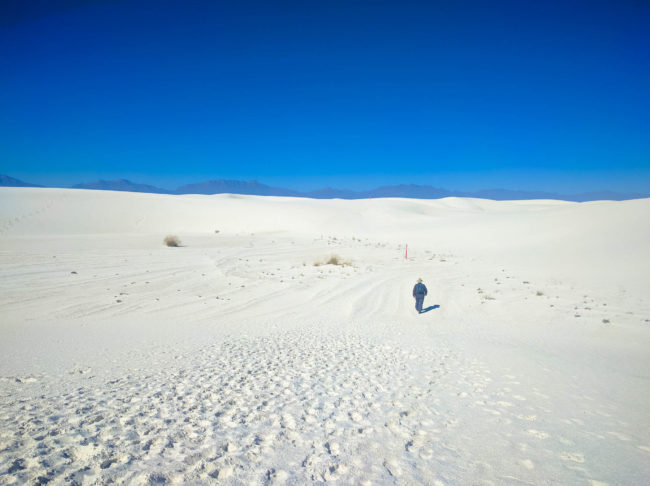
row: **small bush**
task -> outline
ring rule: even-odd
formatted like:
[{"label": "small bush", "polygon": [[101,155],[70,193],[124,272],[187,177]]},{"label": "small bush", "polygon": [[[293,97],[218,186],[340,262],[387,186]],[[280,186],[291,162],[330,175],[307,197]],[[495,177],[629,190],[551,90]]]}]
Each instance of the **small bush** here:
[{"label": "small bush", "polygon": [[335,255],[332,255],[327,259],[323,262],[318,261],[314,262],[314,266],[328,265],[347,266],[352,266],[351,262],[342,260],[340,256],[333,254]]},{"label": "small bush", "polygon": [[543,292],[538,290],[536,293],[536,296],[543,296],[544,294]]},{"label": "small bush", "polygon": [[181,242],[179,238],[177,236],[173,235],[169,235],[164,238],[164,244],[169,247],[177,247],[181,246]]},{"label": "small bush", "polygon": [[332,255],[328,260],[326,263],[327,264],[337,265],[341,265],[342,263],[340,259],[337,255]]}]

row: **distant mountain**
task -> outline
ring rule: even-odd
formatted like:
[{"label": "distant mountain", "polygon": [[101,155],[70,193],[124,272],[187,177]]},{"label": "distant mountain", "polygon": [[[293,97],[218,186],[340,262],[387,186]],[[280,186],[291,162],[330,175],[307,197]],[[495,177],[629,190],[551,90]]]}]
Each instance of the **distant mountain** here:
[{"label": "distant mountain", "polygon": [[650,195],[639,193],[631,193],[623,194],[610,191],[600,191],[596,192],[590,192],[578,194],[573,197],[572,201],[582,202],[600,200],[608,200],[617,201],[635,199],[648,198]]},{"label": "distant mountain", "polygon": [[302,197],[305,197],[317,199],[330,199],[334,198],[345,199],[357,199],[364,198],[363,193],[358,191],[354,191],[346,189],[337,189],[328,187],[323,189],[315,190],[307,192],[301,194]]},{"label": "distant mountain", "polygon": [[416,198],[430,199],[454,196],[459,196],[461,193],[436,188],[429,186],[410,185],[383,186],[375,189],[362,191],[356,191],[345,189],[328,188],[306,192],[301,195],[304,197],[323,199],[337,198],[344,199],[361,199],[372,198],[393,197]]},{"label": "distant mountain", "polygon": [[358,197],[366,198],[389,197],[396,197],[426,199],[437,199],[447,197],[466,197],[506,201],[507,200],[522,200],[549,199],[581,202],[599,200],[626,200],[650,197],[650,194],[635,193],[627,194],[617,193],[610,191],[604,191],[567,195],[557,193],[537,191],[517,191],[505,189],[493,189],[470,192],[466,191],[452,191],[445,189],[428,186],[412,185],[384,186],[373,190],[357,193]]},{"label": "distant mountain", "polygon": [[29,183],[16,179],[4,174],[0,174],[0,186],[5,187],[42,187],[44,186]]},{"label": "distant mountain", "polygon": [[213,194],[226,193],[248,195],[283,196],[304,196],[302,193],[288,189],[276,188],[262,184],[254,180],[249,181],[227,180],[219,179],[181,186],[174,192],[177,194],[204,194],[209,195]]},{"label": "distant mountain", "polygon": [[100,190],[121,191],[146,193],[173,194],[173,191],[171,191],[153,186],[142,184],[134,183],[125,179],[116,179],[118,180],[109,181],[101,180],[93,182],[77,184],[71,187],[74,189],[85,189]]},{"label": "distant mountain", "polygon": [[406,185],[383,186],[375,189],[364,191],[341,190],[329,188],[304,193],[300,194],[304,197],[324,199],[334,198],[349,199],[384,198],[392,197],[426,199],[438,199],[448,197],[462,197],[498,200],[516,200],[549,199],[581,202],[599,200],[626,200],[650,197],[650,194],[635,193],[625,194],[608,191],[592,192],[573,195],[564,195],[557,193],[534,191],[516,191],[504,189],[493,189],[470,192],[464,191],[453,191],[431,186],[410,184]]},{"label": "distant mountain", "polygon": [[265,185],[255,180],[247,181],[216,179],[182,186],[172,191],[142,184],[136,184],[123,179],[113,181],[100,181],[72,186],[76,188],[96,189],[167,194],[202,194],[209,195],[226,193],[231,194],[270,196],[303,197],[318,199],[360,199],[397,197],[401,198],[438,199],[448,197],[465,197],[498,200],[517,200],[550,199],[581,202],[597,200],[625,200],[650,197],[650,194],[626,194],[604,191],[567,195],[556,193],[536,191],[517,191],[505,189],[493,189],[470,192],[464,191],[453,191],[426,185],[406,184],[379,187],[371,190],[359,191],[345,189],[327,188],[305,192]]},{"label": "distant mountain", "polygon": [[[612,200],[617,201],[644,198],[649,198],[650,194],[636,193],[618,193],[611,191],[588,192],[571,195],[565,195],[557,193],[534,191],[518,191],[503,189],[493,189],[470,192],[464,191],[453,191],[426,185],[407,184],[378,187],[370,190],[358,191],[346,189],[326,188],[309,191],[299,191],[269,186],[254,180],[247,181],[218,179],[180,186],[175,190],[168,190],[149,185],[135,183],[122,178],[111,181],[102,180],[74,185],[72,188],[164,194],[203,194],[208,195],[225,193],[247,195],[298,197],[320,199],[358,199],[398,197],[402,198],[435,199],[450,197],[466,197],[499,200],[516,200],[551,199],[580,202],[600,200]],[[0,175],[0,186],[21,187],[43,187],[21,181],[5,175]]]},{"label": "distant mountain", "polygon": [[414,198],[425,199],[437,199],[447,197],[461,197],[465,194],[457,191],[452,191],[431,186],[427,186],[411,184],[407,185],[403,185],[383,186],[366,192],[367,196],[371,198],[388,197]]},{"label": "distant mountain", "polygon": [[470,197],[497,200],[516,200],[545,199],[568,200],[574,200],[569,198],[572,196],[565,196],[555,193],[532,191],[516,191],[504,189],[491,189],[489,190],[482,190],[470,193],[466,193],[466,197]]},{"label": "distant mountain", "polygon": [[564,197],[554,193],[536,192],[516,191],[501,189],[484,190],[475,192],[454,191],[431,186],[410,184],[403,185],[384,186],[370,190],[360,191],[343,190],[328,188],[304,193],[303,196],[322,199],[333,198],[349,199],[382,198],[398,197],[403,198],[432,199],[438,199],[448,197],[467,197],[500,200],[543,199],[560,199]]},{"label": "distant mountain", "polygon": [[472,197],[496,200],[520,200],[543,199],[549,199],[580,202],[603,200],[618,201],[645,198],[650,197],[650,194],[634,193],[618,193],[611,191],[603,191],[583,193],[570,195],[555,193],[532,191],[515,191],[503,189],[494,189],[490,190],[484,190],[471,193],[466,193],[465,197]]}]

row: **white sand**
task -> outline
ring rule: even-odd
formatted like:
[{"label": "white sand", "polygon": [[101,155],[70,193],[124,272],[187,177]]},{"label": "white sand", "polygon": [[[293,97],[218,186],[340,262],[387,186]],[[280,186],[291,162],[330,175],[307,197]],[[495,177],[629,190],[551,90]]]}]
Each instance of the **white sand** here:
[{"label": "white sand", "polygon": [[[77,190],[1,188],[0,199],[0,485],[30,483],[71,484],[243,484],[335,482],[342,484],[430,484],[639,485],[650,478],[650,200],[582,203],[551,201],[497,202],[473,199],[332,201],[238,196],[172,196]],[[411,288],[420,276],[430,289],[424,307],[439,306],[419,316],[414,310]],[[333,254],[350,261],[351,266],[313,265]],[[178,234],[185,247],[168,249],[161,244],[166,234]],[[405,243],[409,245],[409,261],[403,259]]]}]

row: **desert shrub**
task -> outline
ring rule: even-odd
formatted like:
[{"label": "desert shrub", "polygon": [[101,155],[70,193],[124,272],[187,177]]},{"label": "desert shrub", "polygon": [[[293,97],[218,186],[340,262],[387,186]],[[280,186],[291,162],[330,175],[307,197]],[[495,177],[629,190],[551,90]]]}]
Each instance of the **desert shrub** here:
[{"label": "desert shrub", "polygon": [[338,255],[334,254],[327,258],[323,261],[316,261],[312,264],[317,267],[323,265],[351,266],[353,264],[349,261],[342,260]]},{"label": "desert shrub", "polygon": [[174,235],[167,235],[164,239],[164,244],[169,247],[177,247],[181,246],[181,243],[180,238]]},{"label": "desert shrub", "polygon": [[326,264],[338,265],[342,265],[343,264],[341,261],[339,256],[337,255],[331,255],[327,261]]},{"label": "desert shrub", "polygon": [[543,292],[538,290],[536,293],[536,296],[543,296],[544,294]]},{"label": "desert shrub", "polygon": [[343,266],[352,266],[352,265],[351,261],[344,260],[340,257],[337,255],[331,255],[326,264],[338,265]]}]

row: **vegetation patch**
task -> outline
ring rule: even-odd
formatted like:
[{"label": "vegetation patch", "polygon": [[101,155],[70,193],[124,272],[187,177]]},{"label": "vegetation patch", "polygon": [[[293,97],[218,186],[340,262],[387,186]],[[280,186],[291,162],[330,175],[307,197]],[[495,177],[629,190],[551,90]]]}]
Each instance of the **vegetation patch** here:
[{"label": "vegetation patch", "polygon": [[353,264],[349,261],[343,260],[339,255],[334,254],[326,258],[324,262],[318,261],[314,262],[314,266],[328,265],[345,266],[350,266]]},{"label": "vegetation patch", "polygon": [[181,245],[181,241],[179,237],[174,235],[167,235],[164,239],[163,241],[165,246],[172,247],[180,247]]}]

